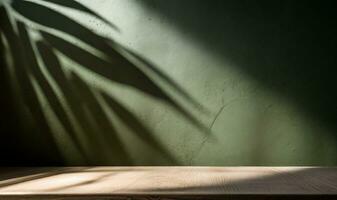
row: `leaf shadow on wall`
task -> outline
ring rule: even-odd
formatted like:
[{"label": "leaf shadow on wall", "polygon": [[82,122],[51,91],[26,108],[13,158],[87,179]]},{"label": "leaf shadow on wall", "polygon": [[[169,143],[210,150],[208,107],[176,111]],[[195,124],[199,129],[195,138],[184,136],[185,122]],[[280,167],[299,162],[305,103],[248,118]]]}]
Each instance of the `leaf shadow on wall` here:
[{"label": "leaf shadow on wall", "polygon": [[[45,116],[44,109],[39,103],[41,98],[35,88],[40,89],[45,100],[70,139],[73,146],[84,159],[77,164],[88,164],[103,165],[107,164],[126,165],[133,164],[117,133],[116,129],[112,124],[99,99],[107,103],[113,113],[142,141],[165,157],[172,164],[177,164],[176,160],[157,140],[152,132],[130,111],[117,100],[104,91],[92,86],[74,71],[67,75],[62,67],[56,52],[61,53],[84,68],[111,81],[131,87],[154,98],[165,102],[176,110],[205,134],[209,134],[208,129],[183,107],[162,89],[137,66],[124,57],[121,52],[128,54],[141,63],[154,74],[170,86],[196,108],[201,111],[205,109],[171,79],[144,58],[129,50],[110,39],[100,36],[68,17],[46,6],[26,1],[16,1],[1,8],[1,30],[7,41],[15,70],[15,75],[21,95],[20,105],[32,118],[39,131],[38,141],[42,143],[41,148],[57,151],[57,145],[51,133],[50,123]],[[43,27],[52,28],[71,36],[81,41],[104,54],[104,59],[78,46],[56,34],[51,33]],[[47,0],[50,2],[85,12],[98,18],[113,28],[119,30],[114,25],[75,1],[60,1]],[[61,101],[57,93],[39,65],[43,66],[56,84],[65,100],[67,107]],[[40,35],[41,39],[35,41],[30,38],[29,33],[32,29]],[[30,27],[18,15],[38,25]],[[79,128],[82,132],[81,136],[75,128],[73,117],[78,122]],[[88,147],[92,144],[99,149],[94,151]],[[84,143],[81,137],[86,137],[90,144]],[[100,152],[104,156],[98,156],[96,152]],[[60,154],[60,152],[55,152],[50,155]]]}]

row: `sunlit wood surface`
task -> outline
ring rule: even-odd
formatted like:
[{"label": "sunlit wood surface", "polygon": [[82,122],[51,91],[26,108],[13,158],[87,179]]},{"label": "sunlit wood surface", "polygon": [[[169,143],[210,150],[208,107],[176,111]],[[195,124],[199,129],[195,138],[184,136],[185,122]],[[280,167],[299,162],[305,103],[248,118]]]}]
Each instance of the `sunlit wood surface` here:
[{"label": "sunlit wood surface", "polygon": [[337,199],[337,168],[301,167],[70,167],[66,168],[0,168],[0,199],[122,199],[189,199],[201,198],[208,199],[216,198],[221,199],[225,198],[234,199],[279,199],[285,197],[290,198],[294,196],[305,198],[321,198]]}]

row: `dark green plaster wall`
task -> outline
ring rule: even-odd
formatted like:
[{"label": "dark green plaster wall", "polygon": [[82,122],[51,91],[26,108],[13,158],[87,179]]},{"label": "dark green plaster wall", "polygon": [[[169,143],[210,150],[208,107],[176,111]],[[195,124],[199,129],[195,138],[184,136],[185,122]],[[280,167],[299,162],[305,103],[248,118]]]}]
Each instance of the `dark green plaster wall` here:
[{"label": "dark green plaster wall", "polygon": [[[95,67],[98,63],[85,54],[77,53],[68,48],[63,52],[55,50],[60,65],[40,63],[39,69],[51,87],[34,86],[39,102],[29,106],[35,108],[40,106],[49,131],[37,121],[28,123],[30,115],[26,113],[24,101],[15,104],[2,115],[2,120],[6,120],[8,115],[12,116],[11,123],[4,123],[8,140],[21,141],[19,146],[7,145],[5,150],[20,155],[24,150],[29,158],[22,163],[43,163],[103,165],[318,165],[337,165],[337,145],[336,68],[337,32],[335,6],[332,1],[317,2],[273,1],[211,1],[145,0],[141,1],[123,0],[82,0],[81,3],[118,27],[118,31],[97,18],[69,9],[61,8],[49,3],[41,3],[74,20],[74,25],[47,12],[41,12],[38,8],[16,5],[17,11],[33,21],[24,21],[28,27],[40,24],[47,32],[63,37],[76,34],[66,40],[102,58],[99,34],[137,53],[138,57],[119,51],[126,59],[131,61],[164,92],[164,96],[147,83],[142,88],[136,80],[135,85],[118,82],[113,77],[83,66]],[[95,33],[78,36],[76,30],[70,33],[68,27],[77,27],[77,22]],[[49,39],[34,30],[28,30],[32,42]],[[4,88],[10,97],[9,89],[11,81],[10,68],[2,74],[8,79]],[[171,82],[151,70],[139,58],[147,60]],[[145,79],[138,74],[124,73],[124,78],[132,82],[136,78]],[[60,103],[60,108],[55,107],[49,91],[53,90]],[[71,137],[64,118],[68,118],[76,136]],[[77,98],[70,98],[69,88],[76,87]],[[55,73],[59,73],[58,66],[64,73],[65,79],[56,79]],[[112,64],[106,72],[114,74],[114,69]],[[184,92],[180,92],[175,85],[181,87]],[[12,123],[17,119],[18,123],[18,127]],[[9,97],[3,104],[11,102]],[[186,92],[191,98],[183,97]],[[62,115],[58,114],[60,109],[64,111]],[[62,85],[62,80],[70,82]],[[14,99],[19,98],[14,91]],[[111,55],[110,51],[102,51],[107,54]],[[3,154],[9,158],[10,153]]]}]

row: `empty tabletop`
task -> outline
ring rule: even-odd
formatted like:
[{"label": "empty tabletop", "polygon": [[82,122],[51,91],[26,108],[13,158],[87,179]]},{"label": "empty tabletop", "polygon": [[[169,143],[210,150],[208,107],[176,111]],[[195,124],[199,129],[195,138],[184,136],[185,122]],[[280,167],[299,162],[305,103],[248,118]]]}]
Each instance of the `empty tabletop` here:
[{"label": "empty tabletop", "polygon": [[221,199],[227,197],[231,199],[278,199],[294,197],[309,198],[333,198],[337,196],[337,168],[319,167],[62,167],[60,168],[6,168],[0,169],[0,199],[115,199],[203,199]]}]

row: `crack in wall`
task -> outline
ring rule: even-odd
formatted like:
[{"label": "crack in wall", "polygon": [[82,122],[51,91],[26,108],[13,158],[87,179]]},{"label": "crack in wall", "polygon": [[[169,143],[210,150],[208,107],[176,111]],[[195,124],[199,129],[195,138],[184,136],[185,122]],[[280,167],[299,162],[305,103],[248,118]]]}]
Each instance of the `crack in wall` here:
[{"label": "crack in wall", "polygon": [[[197,157],[206,143],[209,139],[211,134],[208,134],[204,136],[204,138],[195,154],[191,156],[191,158],[189,164],[191,165],[195,157]],[[216,114],[209,127],[210,132],[211,131],[215,123],[220,115],[224,109],[226,107],[232,102],[237,99],[234,99],[232,100],[227,103],[222,105]]]}]

